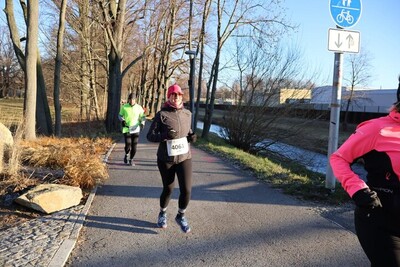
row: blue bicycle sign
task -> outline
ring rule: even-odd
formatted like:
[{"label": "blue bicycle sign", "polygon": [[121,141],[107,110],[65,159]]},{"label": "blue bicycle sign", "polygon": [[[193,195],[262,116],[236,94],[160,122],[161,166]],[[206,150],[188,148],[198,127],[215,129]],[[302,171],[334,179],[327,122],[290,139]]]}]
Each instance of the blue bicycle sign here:
[{"label": "blue bicycle sign", "polygon": [[346,28],[353,27],[358,21],[361,16],[361,0],[330,0],[330,8],[331,16],[334,21],[336,25],[342,28]]},{"label": "blue bicycle sign", "polygon": [[337,15],[336,20],[339,23],[343,23],[345,21],[350,25],[352,25],[354,21],[354,17],[350,14],[350,11],[345,11],[343,8],[341,12],[341,13]]}]

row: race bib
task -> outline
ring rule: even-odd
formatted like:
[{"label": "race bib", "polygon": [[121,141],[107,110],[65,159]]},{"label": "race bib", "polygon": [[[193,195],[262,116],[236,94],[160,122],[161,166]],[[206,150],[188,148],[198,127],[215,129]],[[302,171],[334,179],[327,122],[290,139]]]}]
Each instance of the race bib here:
[{"label": "race bib", "polygon": [[186,137],[183,137],[178,139],[167,140],[167,152],[169,156],[174,156],[181,155],[189,152],[189,147],[188,142]]},{"label": "race bib", "polygon": [[139,133],[140,131],[140,127],[136,125],[137,126],[130,126],[129,129],[129,133],[131,134],[135,133]]}]

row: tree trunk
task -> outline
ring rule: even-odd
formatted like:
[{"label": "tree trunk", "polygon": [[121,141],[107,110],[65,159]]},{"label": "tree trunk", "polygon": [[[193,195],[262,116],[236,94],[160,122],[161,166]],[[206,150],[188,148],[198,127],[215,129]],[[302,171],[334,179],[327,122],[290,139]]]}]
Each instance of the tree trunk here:
[{"label": "tree trunk", "polygon": [[164,47],[159,66],[157,78],[158,83],[157,88],[157,95],[158,97],[156,101],[156,111],[160,110],[163,102],[166,98],[166,90],[167,86],[170,76],[170,64],[172,53],[172,48],[175,43],[174,35],[176,24],[176,20],[177,6],[173,3],[172,3],[169,10],[170,14],[169,22],[166,27],[164,33],[165,38],[162,39],[164,40],[163,47]]},{"label": "tree trunk", "polygon": [[42,70],[41,61],[37,50],[37,73],[36,71],[37,79],[37,92],[36,115],[36,119],[37,119],[36,123],[37,133],[41,135],[49,136],[53,134],[52,126],[52,122],[50,110],[47,97],[46,90],[45,82]]},{"label": "tree trunk", "polygon": [[220,53],[220,49],[217,49],[217,55],[215,59],[215,61],[213,65],[213,71],[211,87],[210,100],[208,105],[206,105],[206,109],[203,128],[202,135],[203,138],[207,138],[208,135],[211,127],[212,121],[212,117],[214,109],[215,95],[217,84],[219,71],[218,70],[219,66],[219,62],[220,56],[219,58]]},{"label": "tree trunk", "polygon": [[36,104],[37,82],[36,70],[37,66],[37,53],[38,31],[38,27],[39,9],[37,0],[33,0],[28,2],[27,30],[26,55],[25,87],[26,95],[26,105],[24,111],[25,134],[25,138],[28,140],[36,139],[35,122]]},{"label": "tree trunk", "polygon": [[63,44],[65,25],[65,17],[67,2],[67,0],[62,0],[60,13],[59,20],[59,26],[57,38],[57,51],[55,60],[54,81],[54,97],[55,119],[55,135],[59,137],[61,136],[61,115],[60,92],[61,68],[63,57]]},{"label": "tree trunk", "polygon": [[80,28],[81,34],[81,39],[80,37],[81,45],[81,70],[80,74],[81,84],[81,90],[80,95],[81,99],[80,108],[80,120],[89,120],[90,115],[90,109],[89,111],[90,103],[89,97],[90,93],[90,86],[89,63],[89,53],[90,47],[89,49],[90,38],[88,17],[89,13],[89,1],[85,0],[80,5],[80,10],[81,30]]},{"label": "tree trunk", "polygon": [[121,62],[119,58],[114,51],[111,51],[109,58],[109,69],[108,100],[107,105],[106,124],[106,128],[108,132],[114,132],[119,130],[120,124],[117,118],[119,113],[121,96]]},{"label": "tree trunk", "polygon": [[351,89],[351,90],[349,99],[347,100],[345,112],[343,121],[342,126],[343,130],[346,131],[348,127],[348,118],[349,108],[353,98],[354,88],[353,86]]},{"label": "tree trunk", "polygon": [[100,111],[98,101],[96,82],[95,62],[90,57],[90,66],[89,64],[90,70],[90,79],[91,95],[90,93],[91,99],[91,106],[93,106],[95,114],[96,120],[99,120],[100,118]]},{"label": "tree trunk", "polygon": [[[37,90],[36,94],[37,94],[35,102],[36,107],[35,114],[36,119],[36,123],[35,123],[38,134],[48,135],[52,135],[52,123],[49,106],[47,100],[45,84],[41,66],[40,57],[38,51],[36,51],[37,58],[36,61],[36,78],[37,84],[36,86]],[[6,4],[5,11],[7,18],[8,25],[10,32],[10,36],[12,40],[15,53],[17,57],[19,63],[21,67],[24,71],[26,78],[26,57],[22,51],[21,46],[19,34],[14,15],[14,9],[12,0],[6,0]],[[28,12],[26,6],[25,1],[21,0],[20,1],[24,14],[25,21],[28,27]],[[24,102],[24,106],[28,105],[27,104],[27,100],[25,96]]]},{"label": "tree trunk", "polygon": [[102,9],[102,13],[107,26],[106,31],[111,43],[111,48],[108,57],[109,62],[108,87],[108,92],[106,120],[105,123],[107,132],[117,132],[120,128],[119,120],[117,119],[119,111],[121,98],[122,74],[121,70],[122,68],[122,57],[123,59],[122,51],[124,38],[123,37],[123,30],[125,22],[126,0],[118,0],[120,1],[111,0],[105,5],[104,3],[100,3]]},{"label": "tree trunk", "polygon": [[26,64],[25,60],[25,56],[21,48],[20,40],[21,40],[15,18],[14,14],[14,10],[13,1],[15,0],[6,0],[5,10],[4,10],[6,14],[8,26],[10,32],[10,36],[13,43],[13,47],[18,61],[21,67],[21,69],[25,70],[25,64]]},{"label": "tree trunk", "polygon": [[201,30],[199,38],[199,44],[197,49],[197,53],[200,52],[200,58],[198,80],[197,96],[195,112],[194,117],[194,125],[198,126],[197,125],[198,121],[198,116],[199,112],[202,87],[202,81],[204,58],[204,51],[205,33],[206,23],[208,19],[210,8],[211,2],[210,0],[206,0],[204,4],[203,14],[202,19],[202,23]]}]

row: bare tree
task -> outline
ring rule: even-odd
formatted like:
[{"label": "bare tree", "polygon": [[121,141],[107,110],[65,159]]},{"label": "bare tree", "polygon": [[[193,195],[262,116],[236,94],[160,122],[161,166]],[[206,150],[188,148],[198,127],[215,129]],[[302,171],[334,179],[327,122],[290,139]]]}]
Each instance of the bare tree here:
[{"label": "bare tree", "polygon": [[265,32],[274,38],[278,38],[281,30],[280,27],[285,28],[290,26],[284,22],[284,20],[279,12],[279,3],[272,1],[261,1],[239,0],[232,1],[218,0],[216,2],[217,21],[215,30],[216,34],[216,43],[215,54],[210,73],[210,77],[207,84],[207,91],[206,106],[204,120],[204,126],[202,134],[202,137],[207,137],[211,126],[214,107],[215,97],[220,69],[220,60],[224,45],[236,30],[239,28],[245,27],[250,29],[254,32]]},{"label": "bare tree", "polygon": [[59,27],[57,37],[57,50],[55,59],[54,80],[54,97],[55,119],[55,136],[61,136],[61,113],[60,94],[60,90],[61,68],[63,56],[63,39],[65,27],[65,16],[67,4],[67,0],[62,0],[61,5],[59,19]]},{"label": "bare tree", "polygon": [[81,86],[80,95],[80,115],[81,119],[89,119],[90,117],[90,71],[89,73],[91,63],[89,59],[90,59],[91,42],[90,33],[90,24],[89,17],[90,3],[88,0],[78,1],[79,11],[79,27],[78,25],[80,36],[80,71],[80,82]]},{"label": "bare tree", "polygon": [[[120,124],[117,118],[119,112],[121,96],[122,79],[129,69],[142,58],[145,51],[131,62],[127,66],[124,70],[122,70],[123,64],[124,32],[124,28],[126,25],[125,15],[126,15],[127,0],[109,0],[111,1],[97,0],[100,6],[102,11],[104,27],[111,45],[108,55],[108,96],[107,105],[106,122],[105,122],[107,131],[110,132],[119,130]],[[131,19],[129,23],[135,23],[138,17]],[[142,7],[137,8],[142,10]]]},{"label": "bare tree", "polygon": [[[38,51],[36,53],[37,57],[36,62],[37,80],[36,78],[37,84],[36,111],[35,117],[36,119],[36,125],[37,133],[45,135],[51,135],[53,131],[52,128],[52,124],[49,106],[47,101],[46,88],[45,84],[42,70],[41,61]],[[21,46],[21,40],[27,40],[27,38],[20,38],[19,33],[14,14],[14,8],[12,0],[6,0],[5,11],[6,15],[11,38],[16,56],[19,63],[24,72],[26,71],[26,59]],[[28,27],[28,13],[27,6],[24,0],[20,0],[21,7],[23,11],[25,21]]]},{"label": "bare tree", "polygon": [[348,75],[345,75],[343,79],[347,82],[350,88],[349,95],[345,98],[346,104],[344,119],[342,125],[343,130],[347,130],[348,120],[349,108],[352,102],[356,103],[357,99],[354,95],[354,91],[357,86],[366,86],[371,78],[371,63],[370,65],[371,58],[369,52],[365,50],[361,50],[361,52],[357,54],[350,54],[349,59],[347,63],[349,70]]},{"label": "bare tree", "polygon": [[15,55],[9,33],[6,27],[1,27],[0,30],[0,98],[7,97],[22,97],[23,77],[23,72],[19,66],[17,61]]},{"label": "bare tree", "polygon": [[126,4],[126,0],[117,1],[115,0],[109,1],[99,1],[104,19],[104,26],[111,44],[110,50],[108,54],[108,95],[106,121],[106,128],[108,132],[117,131],[119,128],[119,121],[116,119],[118,114],[121,96],[122,76],[123,41],[123,29],[125,24]]},{"label": "bare tree", "polygon": [[37,0],[33,0],[28,2],[27,11],[27,36],[26,53],[25,51],[26,59],[25,84],[26,91],[25,108],[24,113],[25,133],[25,137],[28,141],[36,138],[35,118],[36,110],[37,79],[37,71],[36,69],[38,45],[37,47],[38,37],[39,5]]},{"label": "bare tree", "polygon": [[[95,118],[99,119],[102,115],[98,97],[102,95],[98,93],[98,88],[106,88],[107,83],[102,79],[97,79],[96,75],[102,77],[106,76],[106,72],[109,68],[106,66],[107,42],[107,38],[99,38],[99,36],[104,36],[105,32],[99,19],[99,9],[98,5],[92,5],[90,0],[72,0],[68,2],[65,15],[65,22],[68,26],[65,32],[64,42],[67,49],[63,50],[64,57],[63,68],[64,66],[63,79],[65,85],[60,95],[65,101],[75,104],[80,109],[79,120],[90,120],[94,113]],[[47,6],[48,16],[56,12],[61,14],[60,0],[51,0],[52,4]],[[46,36],[56,31],[55,27],[50,25],[49,29],[42,34]],[[49,55],[53,53],[53,49],[57,54],[57,47],[47,46]],[[51,34],[48,38],[48,42],[51,42],[53,38]]]},{"label": "bare tree", "polygon": [[202,91],[203,79],[203,72],[205,53],[206,30],[206,27],[208,19],[210,14],[211,0],[205,0],[204,3],[203,12],[201,17],[202,19],[201,24],[201,28],[198,39],[198,44],[196,52],[196,56],[198,54],[200,55],[199,66],[199,70],[197,88],[197,95],[195,112],[194,117],[194,125],[197,125],[198,121],[200,100]]},{"label": "bare tree", "polygon": [[286,90],[287,94],[286,97],[290,99],[302,99],[309,90],[301,90],[309,84],[305,72],[306,68],[302,68],[301,63],[301,55],[299,51],[290,49],[284,50],[277,44],[267,43],[261,34],[259,39],[251,41],[250,38],[237,38],[236,53],[236,63],[238,70],[238,78],[236,82],[232,87],[232,93],[235,95],[236,105],[232,106],[221,122],[223,129],[223,134],[230,144],[244,150],[253,152],[264,149],[277,141],[281,141],[288,137],[288,135],[300,129],[300,125],[293,125],[291,129],[286,129],[286,131],[277,131],[271,130],[276,120],[280,119],[288,114],[296,103],[287,103],[282,101],[281,96],[284,88],[300,88],[296,89]]},{"label": "bare tree", "polygon": [[[182,0],[164,0],[162,5],[157,1],[147,1],[147,10],[152,10],[151,16],[146,26],[147,30],[145,36],[148,43],[144,46],[154,48],[145,60],[147,63],[141,71],[142,77],[141,86],[147,82],[142,78],[146,77],[150,89],[146,91],[146,99],[150,114],[153,114],[159,110],[166,97],[166,88],[169,82],[173,77],[176,83],[178,81],[185,91],[184,84],[188,83],[183,81],[188,69],[188,62],[185,58],[184,52],[188,45],[187,23],[189,18],[187,14],[188,7],[186,1]],[[146,73],[143,72],[147,69]]]}]

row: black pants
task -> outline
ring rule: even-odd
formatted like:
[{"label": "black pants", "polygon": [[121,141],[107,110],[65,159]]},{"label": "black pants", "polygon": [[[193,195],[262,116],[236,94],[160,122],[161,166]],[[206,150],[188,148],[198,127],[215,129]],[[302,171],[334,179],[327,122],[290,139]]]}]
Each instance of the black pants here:
[{"label": "black pants", "polygon": [[125,154],[130,154],[130,159],[133,159],[135,155],[137,150],[137,146],[139,138],[139,133],[129,134],[131,133],[124,133],[125,143],[125,148],[124,146]]},{"label": "black pants", "polygon": [[371,267],[400,267],[400,218],[388,212],[381,208],[373,209],[365,209],[357,207],[355,210],[355,227],[358,238],[363,249],[371,263]]},{"label": "black pants", "polygon": [[175,182],[175,173],[177,177],[179,185],[180,193],[179,197],[178,204],[179,209],[186,209],[189,203],[191,195],[192,179],[192,159],[188,159],[178,164],[167,163],[159,160],[157,160],[158,168],[160,172],[162,180],[163,186],[163,190],[160,197],[160,207],[165,209],[168,205],[174,188]]}]

